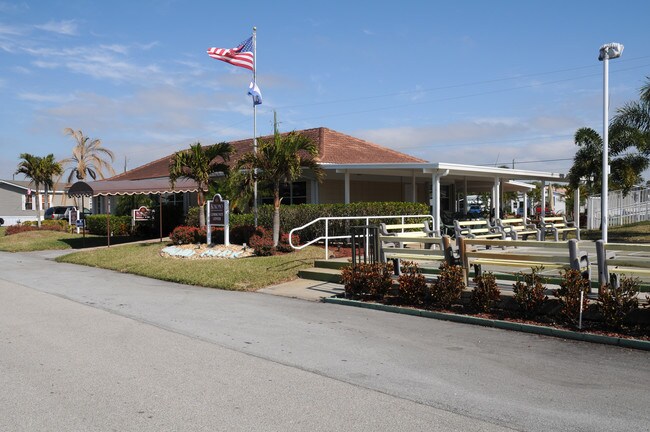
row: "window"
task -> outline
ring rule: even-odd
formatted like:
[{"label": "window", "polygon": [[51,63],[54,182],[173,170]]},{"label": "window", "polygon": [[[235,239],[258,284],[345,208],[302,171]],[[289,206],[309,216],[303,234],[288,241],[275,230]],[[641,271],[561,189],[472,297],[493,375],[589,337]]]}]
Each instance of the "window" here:
[{"label": "window", "polygon": [[31,195],[23,195],[23,204],[22,209],[25,210],[33,210],[35,209],[34,204],[34,194],[29,194]]},{"label": "window", "polygon": [[[307,202],[307,183],[303,180],[302,182],[286,183],[280,186],[280,196],[282,200],[281,203],[285,205],[306,204]],[[273,204],[273,196],[264,196],[261,200],[261,204]]]}]

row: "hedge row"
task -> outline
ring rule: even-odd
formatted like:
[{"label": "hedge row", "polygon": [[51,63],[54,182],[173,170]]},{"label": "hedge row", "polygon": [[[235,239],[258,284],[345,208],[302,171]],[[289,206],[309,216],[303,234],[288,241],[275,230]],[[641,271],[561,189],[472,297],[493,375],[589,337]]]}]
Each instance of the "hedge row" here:
[{"label": "hedge row", "polygon": [[112,215],[108,216],[103,214],[101,215],[90,215],[86,217],[86,226],[89,233],[99,235],[106,235],[107,231],[107,223],[110,219],[110,230],[112,234],[116,236],[121,235],[129,235],[131,232],[131,226],[132,220],[130,216],[118,216]]},{"label": "hedge row", "polygon": [[[418,214],[430,214],[430,209],[426,204],[406,202],[360,202],[347,204],[305,204],[280,207],[280,223],[282,232],[288,232],[297,227],[302,226],[320,217],[384,216]],[[350,226],[365,225],[365,220],[351,221],[330,221],[328,229],[328,235],[344,235],[349,233]],[[299,232],[300,237],[303,242],[325,235],[325,222],[319,222]],[[273,205],[263,205],[258,208],[258,225],[271,229],[273,217]],[[230,225],[254,224],[253,214],[230,214]],[[384,221],[390,223],[399,223],[400,219],[396,218],[392,221]]]}]

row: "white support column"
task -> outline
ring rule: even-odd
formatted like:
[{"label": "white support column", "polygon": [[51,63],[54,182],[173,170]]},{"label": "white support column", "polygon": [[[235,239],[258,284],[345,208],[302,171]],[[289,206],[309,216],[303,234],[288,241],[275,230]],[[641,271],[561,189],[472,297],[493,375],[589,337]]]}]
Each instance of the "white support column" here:
[{"label": "white support column", "polygon": [[523,194],[523,215],[524,221],[527,217],[528,219],[528,195],[525,191]]},{"label": "white support column", "polygon": [[546,181],[542,181],[541,206],[541,210],[540,217],[545,216],[546,214]]},{"label": "white support column", "polygon": [[573,219],[574,219],[574,223],[577,228],[580,228],[580,191],[579,187],[574,190],[574,211],[573,209],[574,214]]},{"label": "white support column", "polygon": [[500,217],[500,191],[499,193],[500,185],[500,179],[495,177],[494,181],[494,185],[492,197],[494,212],[494,217],[495,219]]},{"label": "white support column", "polygon": [[344,199],[344,203],[349,205],[350,201],[350,175],[349,171],[346,171],[345,174]]},{"label": "white support column", "polygon": [[436,172],[432,174],[432,197],[431,199],[432,213],[431,213],[434,219],[434,226],[436,233],[440,234],[441,230],[440,205],[441,194],[440,193],[440,179],[445,176],[449,174],[449,170],[446,170],[442,172]]},{"label": "white support column", "polygon": [[438,234],[440,231],[440,176],[437,174],[432,174],[432,190],[431,197],[432,214],[434,221],[434,229]]}]

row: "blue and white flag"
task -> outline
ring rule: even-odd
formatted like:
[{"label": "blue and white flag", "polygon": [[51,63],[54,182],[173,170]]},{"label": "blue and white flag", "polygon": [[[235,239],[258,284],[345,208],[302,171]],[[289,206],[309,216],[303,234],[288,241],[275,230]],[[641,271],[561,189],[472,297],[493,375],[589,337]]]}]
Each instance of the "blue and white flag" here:
[{"label": "blue and white flag", "polygon": [[261,92],[259,88],[256,83],[256,82],[252,81],[249,86],[248,95],[252,96],[254,105],[258,105],[262,104],[262,97]]}]

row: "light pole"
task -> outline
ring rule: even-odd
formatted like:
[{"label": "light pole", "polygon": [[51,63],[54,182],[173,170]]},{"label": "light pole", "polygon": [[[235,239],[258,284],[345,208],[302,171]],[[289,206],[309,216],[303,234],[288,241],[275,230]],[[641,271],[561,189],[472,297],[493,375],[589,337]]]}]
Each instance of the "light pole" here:
[{"label": "light pole", "polygon": [[608,178],[609,172],[608,149],[608,107],[609,103],[608,76],[608,63],[609,59],[614,59],[620,57],[624,48],[623,44],[615,43],[611,43],[601,46],[599,54],[599,61],[603,61],[604,72],[603,81],[603,146],[602,169],[601,217],[602,241],[607,244],[608,234]]}]

